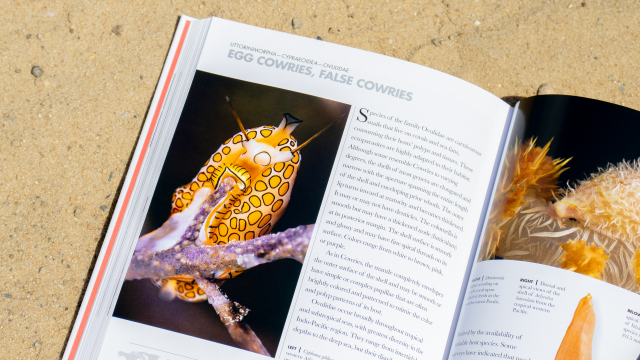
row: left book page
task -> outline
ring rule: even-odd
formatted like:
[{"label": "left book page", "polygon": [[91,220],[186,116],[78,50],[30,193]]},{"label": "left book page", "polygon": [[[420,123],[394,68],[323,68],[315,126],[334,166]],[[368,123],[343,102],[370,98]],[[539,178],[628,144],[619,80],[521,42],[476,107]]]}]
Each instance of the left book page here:
[{"label": "left book page", "polygon": [[[104,339],[97,353],[100,359],[196,359],[212,357],[258,358],[256,352],[283,359],[316,358],[443,359],[445,353],[490,185],[512,109],[495,96],[451,76],[410,63],[346,47],[262,29],[214,18],[210,23],[194,74],[181,74],[191,79],[175,122],[158,140],[167,138],[167,152],[158,165],[159,174],[147,184],[149,195],[136,236],[129,237],[131,265],[123,266],[121,284],[111,300]],[[262,242],[252,240],[269,233],[277,235]],[[170,98],[174,79],[166,92]]]}]

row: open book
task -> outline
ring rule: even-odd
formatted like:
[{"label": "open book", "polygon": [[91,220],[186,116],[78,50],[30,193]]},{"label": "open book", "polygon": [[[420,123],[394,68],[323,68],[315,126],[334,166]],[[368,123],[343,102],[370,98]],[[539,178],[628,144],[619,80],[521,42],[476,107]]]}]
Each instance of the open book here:
[{"label": "open book", "polygon": [[637,359],[640,352],[640,208],[639,113],[620,106],[577,97],[547,95],[525,99],[513,107],[480,88],[438,71],[381,55],[214,18],[198,20],[182,16],[88,288],[63,359],[259,359],[266,355],[281,359]]}]

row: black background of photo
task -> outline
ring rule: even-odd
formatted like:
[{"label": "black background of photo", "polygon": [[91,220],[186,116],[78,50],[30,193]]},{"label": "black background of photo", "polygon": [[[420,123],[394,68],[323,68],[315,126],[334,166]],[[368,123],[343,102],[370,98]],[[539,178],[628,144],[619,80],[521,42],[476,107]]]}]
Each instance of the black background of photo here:
[{"label": "black background of photo", "polygon": [[586,98],[563,95],[542,95],[521,100],[520,107],[527,116],[527,122],[524,139],[537,137],[537,146],[543,146],[552,139],[549,154],[552,158],[572,158],[567,165],[569,169],[560,176],[558,185],[565,188],[568,181],[572,186],[578,181],[588,179],[591,174],[597,173],[599,168],[606,168],[609,163],[616,164],[624,160],[631,161],[640,158],[640,112],[619,105]]},{"label": "black background of photo", "polygon": [[[246,129],[267,125],[278,126],[286,112],[304,121],[292,132],[299,145],[346,112],[344,118],[301,150],[301,163],[292,191],[291,200],[284,214],[271,232],[279,232],[297,226],[315,223],[351,105],[295,92],[197,71],[190,90],[167,156],[146,217],[141,235],[157,229],[170,215],[172,195],[176,188],[191,181],[203,165],[222,143],[240,131],[225,98],[229,96]],[[259,337],[271,355],[275,355],[302,265],[293,260],[281,260],[247,270],[237,278],[225,282],[221,289],[231,299],[251,309],[245,320]],[[166,303],[158,297],[158,289],[148,280],[124,281],[113,316],[236,347],[212,306],[206,302],[190,303],[177,299]]]}]

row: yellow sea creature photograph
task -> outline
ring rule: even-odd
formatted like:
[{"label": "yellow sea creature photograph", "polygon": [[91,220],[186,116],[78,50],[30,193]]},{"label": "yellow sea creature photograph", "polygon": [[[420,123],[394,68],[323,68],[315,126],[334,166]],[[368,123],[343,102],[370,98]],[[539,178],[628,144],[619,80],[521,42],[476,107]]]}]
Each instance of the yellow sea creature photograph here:
[{"label": "yellow sea creature photograph", "polygon": [[275,355],[314,227],[351,106],[327,99],[197,71],[159,177],[113,316],[269,356]]}]

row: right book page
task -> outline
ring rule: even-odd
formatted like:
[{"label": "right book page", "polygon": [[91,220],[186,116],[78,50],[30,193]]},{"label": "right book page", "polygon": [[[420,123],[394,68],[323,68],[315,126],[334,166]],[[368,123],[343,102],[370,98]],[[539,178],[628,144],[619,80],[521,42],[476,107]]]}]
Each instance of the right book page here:
[{"label": "right book page", "polygon": [[636,159],[640,156],[640,143],[636,140],[640,129],[640,113],[624,107],[590,99],[557,95],[546,95],[526,99],[520,102],[479,248],[467,289],[449,358],[454,359],[616,359],[637,360],[640,353],[640,239],[640,167]]}]

